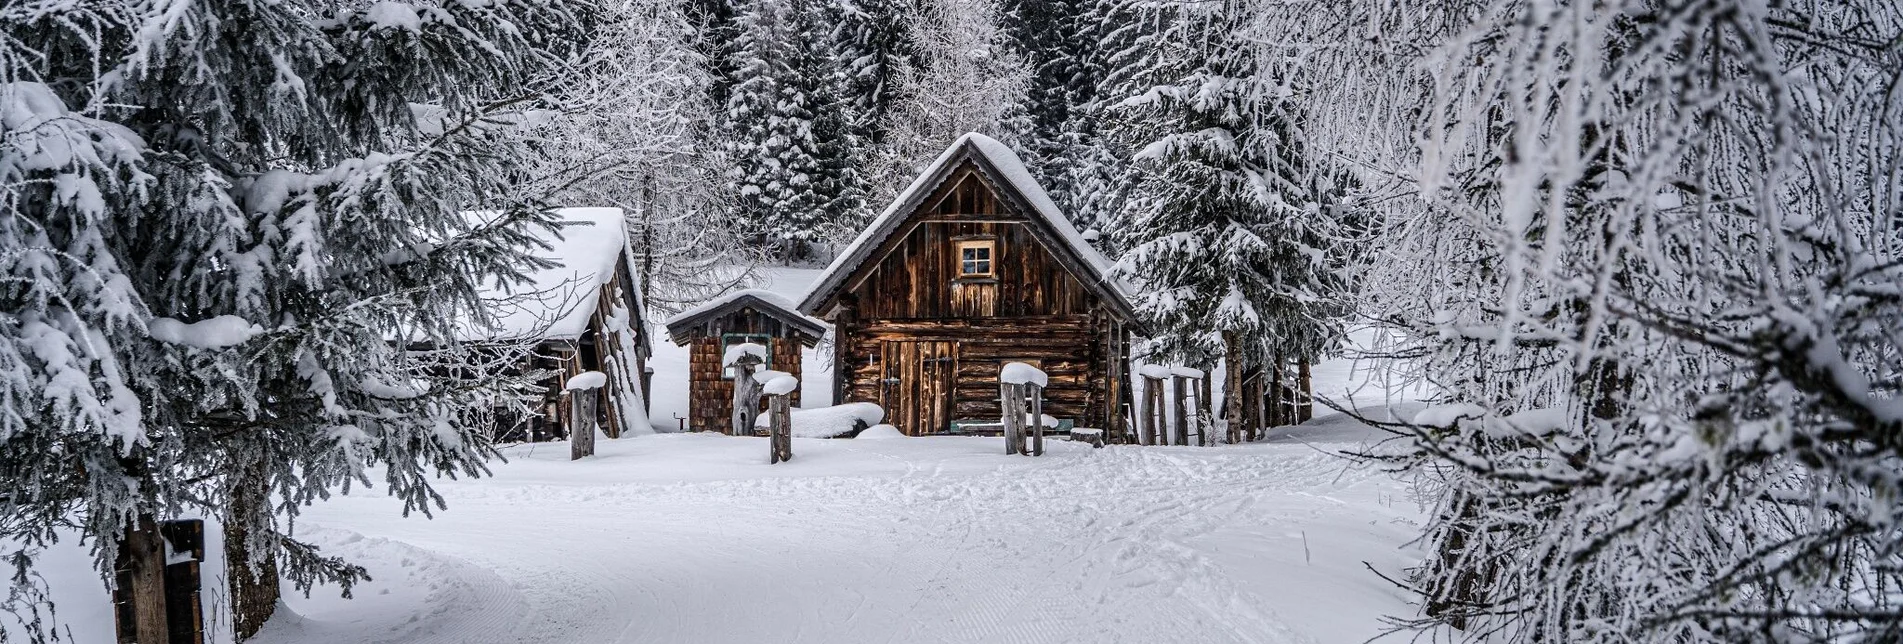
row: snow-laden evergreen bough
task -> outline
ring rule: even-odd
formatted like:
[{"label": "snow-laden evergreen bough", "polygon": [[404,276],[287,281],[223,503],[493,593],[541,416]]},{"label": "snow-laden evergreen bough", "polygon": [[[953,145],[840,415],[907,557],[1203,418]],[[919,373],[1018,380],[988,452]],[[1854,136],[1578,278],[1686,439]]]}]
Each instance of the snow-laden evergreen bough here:
[{"label": "snow-laden evergreen bough", "polygon": [[[404,3],[52,2],[29,11],[0,11],[8,39],[1,54],[6,215],[0,222],[6,322],[0,328],[0,539],[31,549],[74,532],[93,543],[103,573],[113,562],[115,537],[139,517],[221,516],[254,565],[278,561],[294,584],[351,583],[365,572],[288,538],[297,507],[354,484],[370,485],[373,465],[409,512],[442,507],[429,478],[481,473],[493,414],[510,406],[521,347],[459,345],[459,333],[486,322],[478,286],[535,268],[533,234],[553,225],[539,196],[561,181],[535,166],[550,142],[534,135],[537,113],[559,94],[550,74],[588,41],[593,11],[584,4],[531,0]],[[480,208],[501,216],[474,219],[461,213]]]},{"label": "snow-laden evergreen bough", "polygon": [[1628,0],[1614,3],[1526,2],[1423,3],[1419,12],[1381,2],[1356,3],[1345,12],[1366,30],[1363,40],[1320,56],[1345,79],[1319,121],[1333,142],[1392,137],[1362,153],[1362,178],[1419,198],[1390,202],[1382,252],[1370,267],[1371,311],[1402,332],[1401,354],[1451,403],[1397,427],[1414,449],[1399,459],[1440,501],[1427,537],[1430,557],[1412,580],[1426,599],[1423,625],[1452,624],[1471,641],[1773,641],[1888,642],[1903,634],[1903,222],[1903,12],[1892,2],[1805,1],[1781,3]]}]

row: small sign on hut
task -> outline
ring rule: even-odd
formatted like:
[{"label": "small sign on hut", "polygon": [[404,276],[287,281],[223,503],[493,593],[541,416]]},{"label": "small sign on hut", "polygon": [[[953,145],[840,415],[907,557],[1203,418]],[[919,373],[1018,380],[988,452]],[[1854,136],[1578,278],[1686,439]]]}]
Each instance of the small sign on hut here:
[{"label": "small sign on hut", "polygon": [[[790,302],[776,294],[758,290],[743,290],[726,295],[672,317],[666,325],[670,339],[679,346],[690,346],[690,382],[689,417],[687,421],[690,430],[731,432],[736,371],[727,358],[738,349],[752,344],[762,348],[760,362],[752,371],[782,372],[796,379],[801,379],[801,349],[815,346],[831,327],[821,321],[797,312]],[[799,406],[799,392],[788,393],[790,405]]]}]

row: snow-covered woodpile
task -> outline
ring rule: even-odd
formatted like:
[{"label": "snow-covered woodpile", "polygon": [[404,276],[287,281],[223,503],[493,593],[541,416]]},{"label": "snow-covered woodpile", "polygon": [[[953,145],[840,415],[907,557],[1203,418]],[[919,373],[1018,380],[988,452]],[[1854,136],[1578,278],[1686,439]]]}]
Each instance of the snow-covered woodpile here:
[{"label": "snow-covered woodpile", "polygon": [[[686,428],[693,431],[729,431],[732,412],[734,380],[732,371],[733,351],[744,346],[758,347],[761,368],[785,373],[796,379],[802,378],[801,349],[815,346],[829,329],[825,323],[794,310],[792,303],[775,293],[761,290],[746,290],[733,292],[671,317],[666,323],[669,339],[678,345],[689,346],[689,410]],[[789,393],[789,402],[796,407],[801,403],[797,389]]]},{"label": "snow-covered woodpile", "polygon": [[948,148],[831,265],[799,307],[802,312],[827,319],[835,324],[835,400],[876,402],[889,412],[889,422],[911,435],[942,433],[965,421],[993,422],[1001,416],[996,382],[1002,364],[1015,361],[1033,364],[1049,375],[1046,406],[1051,415],[1123,434],[1121,407],[1127,399],[1128,336],[1138,323],[1120,283],[1109,275],[1109,265],[1077,232],[1009,148],[987,136],[967,133]]}]

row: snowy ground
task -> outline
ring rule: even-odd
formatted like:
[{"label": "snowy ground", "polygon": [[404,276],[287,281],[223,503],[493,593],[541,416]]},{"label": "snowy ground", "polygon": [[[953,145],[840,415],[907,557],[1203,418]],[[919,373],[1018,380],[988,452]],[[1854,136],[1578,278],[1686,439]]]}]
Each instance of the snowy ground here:
[{"label": "snowy ground", "polygon": [[[399,506],[372,490],[312,507],[298,525],[299,535],[370,569],[374,579],[345,601],[332,588],[294,595],[255,641],[270,644],[770,642],[1359,642],[1382,633],[1382,615],[1414,613],[1401,594],[1366,567],[1394,576],[1421,556],[1409,547],[1422,513],[1399,482],[1336,456],[1379,437],[1338,414],[1278,432],[1269,443],[1201,448],[1114,446],[1099,450],[1057,441],[1044,458],[1005,456],[1000,438],[795,439],[793,463],[768,466],[765,439],[669,434],[603,442],[598,457],[570,463],[565,443],[511,447],[491,478],[441,484],[451,508],[431,519],[399,517]],[[46,553],[41,565],[74,642],[111,641],[110,607],[82,546],[68,541]],[[665,430],[685,411],[685,351],[664,342],[656,351],[654,419]],[[1316,367],[1316,392],[1376,407],[1395,399],[1382,387],[1359,387],[1366,369],[1339,362]],[[829,403],[830,377],[822,356],[808,355],[804,393],[809,407]],[[797,294],[818,271],[779,269],[768,287]],[[207,565],[207,610],[222,621],[221,563]]]},{"label": "snowy ground", "polygon": [[561,444],[515,449],[493,478],[447,486],[451,509],[434,520],[400,519],[388,500],[360,495],[316,507],[304,523],[307,537],[370,566],[377,578],[346,602],[329,593],[290,599],[289,608],[258,641],[272,643],[699,642],[1359,642],[1379,633],[1383,612],[1410,613],[1401,596],[1362,566],[1363,560],[1393,575],[1417,555],[1402,546],[1415,533],[1419,512],[1396,482],[1324,453],[1365,438],[1351,423],[1332,422],[1301,428],[1304,439],[1225,448],[1089,448],[1061,441],[1042,459],[1004,456],[998,439],[795,440],[793,463],[769,467],[763,439],[677,434],[605,443],[600,457],[571,464]]}]

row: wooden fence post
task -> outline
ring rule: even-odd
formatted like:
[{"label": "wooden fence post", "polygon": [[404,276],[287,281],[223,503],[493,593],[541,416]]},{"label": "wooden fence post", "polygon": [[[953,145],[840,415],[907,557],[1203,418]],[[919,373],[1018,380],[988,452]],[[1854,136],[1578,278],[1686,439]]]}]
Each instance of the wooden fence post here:
[{"label": "wooden fence post", "polygon": [[1209,434],[1209,430],[1214,424],[1212,393],[1212,380],[1207,372],[1203,372],[1198,381],[1197,410],[1198,446],[1209,446],[1212,439]]},{"label": "wooden fence post", "polygon": [[595,371],[588,371],[569,377],[565,392],[570,398],[570,409],[571,415],[568,425],[571,448],[571,461],[594,455],[595,451],[595,436],[597,429],[597,406],[606,381],[605,374]]},{"label": "wooden fence post", "polygon": [[770,463],[775,464],[785,461],[789,461],[792,457],[790,442],[790,395],[785,394],[768,395],[769,418]]},{"label": "wooden fence post", "polygon": [[1019,454],[1022,449],[1022,427],[1024,412],[1022,406],[1022,385],[1011,383],[1000,383],[1003,432],[1006,444],[1006,455]]},{"label": "wooden fence post", "polygon": [[169,642],[168,616],[165,587],[165,549],[157,523],[152,515],[142,513],[133,526],[127,527],[120,540],[116,567],[115,613],[119,643],[165,644]]},{"label": "wooden fence post", "polygon": [[1043,447],[1044,423],[1042,388],[1035,384],[1027,384],[1022,386],[1029,391],[1030,413],[1029,417],[1032,423],[1031,446],[1030,455],[1035,456],[1041,456],[1044,451]]},{"label": "wooden fence post", "polygon": [[1174,445],[1187,446],[1188,442],[1189,419],[1187,411],[1188,379],[1182,375],[1172,375],[1172,418]]}]

